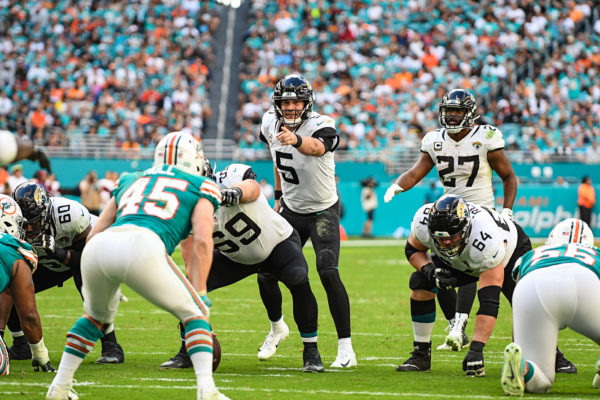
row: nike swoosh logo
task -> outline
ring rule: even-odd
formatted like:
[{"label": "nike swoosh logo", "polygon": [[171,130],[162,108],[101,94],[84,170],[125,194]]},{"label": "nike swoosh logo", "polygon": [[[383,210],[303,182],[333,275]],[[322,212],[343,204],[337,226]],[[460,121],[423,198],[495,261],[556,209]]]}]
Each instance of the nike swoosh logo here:
[{"label": "nike swoosh logo", "polygon": [[318,126],[322,125],[325,121],[322,121],[316,124]]},{"label": "nike swoosh logo", "polygon": [[346,367],[349,365],[350,361],[350,359],[348,359],[345,363],[341,363],[341,366],[345,368]]},{"label": "nike swoosh logo", "polygon": [[510,373],[509,378],[511,380],[513,380],[515,376],[514,373],[512,366],[512,365],[509,364],[510,369]]}]

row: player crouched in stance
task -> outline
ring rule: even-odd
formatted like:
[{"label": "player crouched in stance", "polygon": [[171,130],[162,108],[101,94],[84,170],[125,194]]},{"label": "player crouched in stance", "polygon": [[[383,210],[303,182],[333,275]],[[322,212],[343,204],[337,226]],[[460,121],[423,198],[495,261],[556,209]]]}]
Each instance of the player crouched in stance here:
[{"label": "player crouched in stance", "polygon": [[[22,211],[24,218],[25,240],[33,246],[39,257],[38,269],[32,277],[36,294],[56,286],[61,287],[65,281],[72,277],[77,289],[81,293],[81,255],[88,234],[98,218],[90,214],[86,207],[75,201],[62,197],[52,197],[41,184],[26,182],[16,187],[12,195]],[[7,324],[8,328],[13,337],[13,345],[7,350],[11,360],[22,360],[31,359],[31,352],[22,332],[18,316],[13,306]],[[102,339],[102,356],[95,362],[116,364],[124,362],[124,354],[111,325]]]},{"label": "player crouched in stance", "polygon": [[[0,194],[0,322],[5,323],[9,309],[13,303],[17,306],[22,323],[25,336],[33,355],[32,364],[37,372],[40,368],[45,372],[55,372],[49,361],[48,351],[44,344],[40,319],[36,306],[32,274],[37,267],[37,257],[35,252],[29,244],[21,240],[24,234],[22,227],[23,217],[20,209],[16,202],[8,196]],[[6,346],[3,340],[3,332],[0,328],[0,375],[8,375],[10,366]]]},{"label": "player crouched in stance", "polygon": [[[207,306],[198,292],[206,290],[206,279],[211,265],[213,245],[212,236],[214,211],[221,205],[221,192],[213,181],[204,177],[205,171],[204,157],[200,143],[189,134],[174,132],[165,136],[156,147],[153,167],[141,172],[127,174],[121,177],[111,199],[92,230],[82,256],[81,268],[83,282],[84,314],[67,333],[67,341],[57,374],[47,392],[47,399],[77,399],[71,388],[75,371],[115,318],[120,296],[120,284],[124,283],[152,303],[171,313],[185,325],[186,343],[196,374],[198,400],[222,400],[228,398],[217,391],[212,374],[213,343]],[[193,231],[193,247],[189,270],[189,280],[181,273],[170,256],[176,245]]]},{"label": "player crouched in stance", "polygon": [[[308,266],[303,254],[298,233],[281,215],[273,210],[260,190],[255,174],[250,167],[242,164],[232,164],[215,175],[215,180],[221,189],[223,207],[217,209],[213,237],[214,243],[213,262],[207,282],[208,291],[230,285],[250,275],[263,272],[271,274],[286,285],[290,291],[293,299],[294,316],[304,345],[303,360],[303,372],[323,372],[324,370],[317,344],[318,307],[308,279]],[[183,344],[177,356],[161,364],[162,368],[185,368],[190,366],[189,357]],[[182,244],[182,254],[187,263],[189,242],[185,240]]]},{"label": "player crouched in stance", "polygon": [[[594,238],[592,232],[586,223],[580,219],[570,218],[558,223],[551,232],[545,244],[525,254],[517,262],[512,274],[513,278],[518,280],[513,297],[513,326],[514,342],[505,347],[501,383],[505,394],[522,396],[524,392],[535,393],[548,393],[555,378],[555,351],[559,330],[568,327],[600,344],[600,319],[598,315],[600,308],[600,249],[594,246]],[[600,359],[596,362],[593,383],[594,388],[600,388]]]},{"label": "player crouched in stance", "polygon": [[[431,365],[431,335],[436,315],[435,294],[438,288],[457,287],[479,281],[478,295],[480,307],[477,313],[474,332],[469,351],[463,361],[463,370],[470,376],[485,376],[483,349],[493,330],[498,312],[500,291],[510,302],[515,284],[510,277],[510,272],[517,258],[532,248],[529,239],[517,224],[482,206],[465,202],[460,196],[444,195],[434,203],[422,206],[415,215],[405,250],[407,259],[416,270],[411,276],[409,285],[411,290],[411,312],[414,337],[414,350],[411,357],[401,365],[397,367],[397,371],[428,371]],[[428,255],[427,250],[433,251],[433,256]]]}]

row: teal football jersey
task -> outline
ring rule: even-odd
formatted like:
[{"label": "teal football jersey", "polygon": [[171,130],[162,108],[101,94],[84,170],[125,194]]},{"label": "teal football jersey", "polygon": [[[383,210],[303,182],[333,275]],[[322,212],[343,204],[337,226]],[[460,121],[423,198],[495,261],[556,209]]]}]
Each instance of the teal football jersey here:
[{"label": "teal football jersey", "polygon": [[168,165],[158,167],[154,167],[141,172],[129,173],[121,176],[117,186],[113,191],[117,206],[117,212],[116,221],[112,226],[131,224],[149,229],[156,233],[163,241],[170,255],[179,242],[190,234],[191,226],[191,217],[193,210],[200,198],[207,198],[217,210],[220,205],[221,199],[220,189],[211,179],[185,173],[178,169]]},{"label": "teal football jersey", "polygon": [[600,260],[599,249],[595,247],[590,247],[574,243],[550,246],[541,246],[524,254],[517,262],[512,272],[512,276],[516,281],[517,275],[521,277],[534,270],[564,263],[576,263],[591,270],[600,278]]},{"label": "teal football jersey", "polygon": [[38,261],[37,254],[29,243],[20,240],[8,234],[0,233],[0,292],[4,291],[9,285],[11,279],[13,266],[16,261],[20,259],[25,261],[32,268],[32,273],[36,271]]}]

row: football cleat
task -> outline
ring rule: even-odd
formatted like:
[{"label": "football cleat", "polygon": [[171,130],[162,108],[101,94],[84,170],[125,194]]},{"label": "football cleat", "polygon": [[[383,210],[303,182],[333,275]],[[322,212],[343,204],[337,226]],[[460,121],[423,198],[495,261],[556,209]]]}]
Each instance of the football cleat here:
[{"label": "football cleat", "polygon": [[102,342],[102,348],[101,357],[96,360],[96,363],[105,364],[116,364],[124,362],[124,353],[122,347],[116,342],[116,338],[113,330],[112,335],[108,334]]},{"label": "football cleat", "polygon": [[451,328],[445,340],[445,344],[453,351],[459,351],[465,347],[469,344],[469,339],[465,332],[468,319],[468,314],[459,314],[455,317]]},{"label": "football cleat", "polygon": [[414,349],[412,353],[411,352],[412,356],[401,365],[396,368],[396,371],[403,372],[429,371],[431,366],[431,342],[426,343],[422,342],[414,342]]},{"label": "football cleat", "polygon": [[525,387],[524,377],[525,363],[524,359],[523,359],[520,347],[515,343],[511,343],[504,349],[504,360],[501,377],[501,385],[503,390],[506,395],[517,396],[523,396]]},{"label": "football cleat", "polygon": [[597,389],[600,389],[600,359],[595,363],[595,367],[596,373],[593,379],[593,387]]},{"label": "football cleat", "polygon": [[10,360],[28,360],[32,359],[32,354],[30,346],[25,336],[21,336],[13,338],[13,342],[12,346],[7,349],[8,355]]},{"label": "football cleat", "polygon": [[335,360],[330,367],[333,368],[348,368],[357,366],[357,359],[355,353],[350,348],[350,351],[338,351],[338,354]]},{"label": "football cleat", "polygon": [[212,386],[213,387],[198,387],[197,394],[197,400],[230,400],[228,397],[218,391],[216,387]]},{"label": "football cleat", "polygon": [[160,368],[178,369],[191,368],[193,365],[190,356],[185,352],[179,352],[173,357],[167,361],[163,362],[160,366]]},{"label": "football cleat", "polygon": [[321,358],[318,350],[317,343],[304,343],[303,358],[304,365],[302,370],[305,372],[314,372],[319,373],[324,372],[324,368],[322,364]]},{"label": "football cleat", "polygon": [[555,363],[555,372],[558,373],[577,374],[577,368],[574,364],[564,357],[564,354],[557,348]]},{"label": "football cleat", "polygon": [[68,386],[57,385],[51,384],[46,395],[46,400],[78,400],[79,398],[77,394],[70,385]]},{"label": "football cleat", "polygon": [[283,340],[289,336],[289,329],[285,322],[281,321],[278,328],[270,331],[265,340],[258,353],[258,358],[263,361],[268,359],[272,357],[275,353],[279,345]]}]

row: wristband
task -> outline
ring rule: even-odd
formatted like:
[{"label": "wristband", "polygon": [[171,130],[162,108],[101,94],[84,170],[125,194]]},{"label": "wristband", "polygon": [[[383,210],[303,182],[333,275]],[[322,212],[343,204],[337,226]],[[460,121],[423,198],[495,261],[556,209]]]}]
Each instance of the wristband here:
[{"label": "wristband", "polygon": [[470,350],[477,352],[482,352],[485,345],[483,342],[476,341],[472,341],[470,346]]},{"label": "wristband", "polygon": [[295,135],[297,139],[297,143],[292,145],[295,148],[299,148],[302,144],[302,137],[299,135],[295,133]]},{"label": "wristband", "polygon": [[275,190],[274,193],[274,198],[275,200],[279,200],[282,196],[283,195],[281,190]]}]

